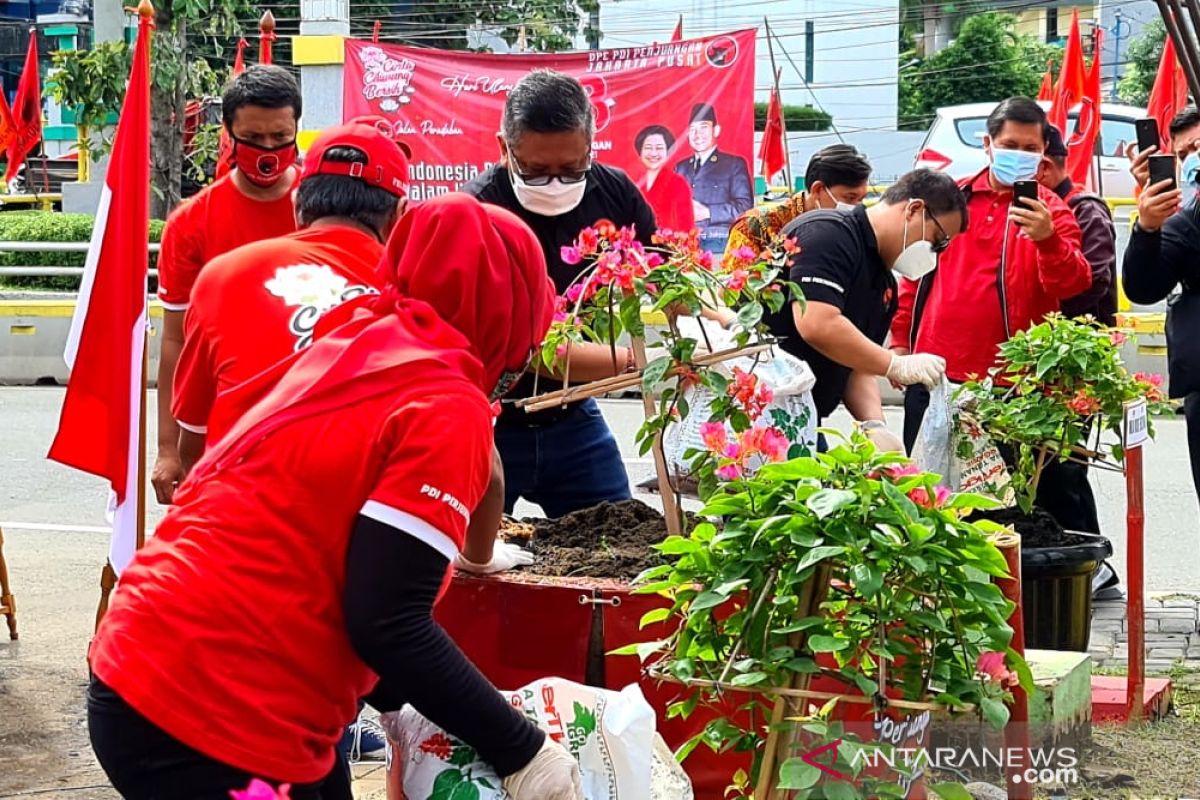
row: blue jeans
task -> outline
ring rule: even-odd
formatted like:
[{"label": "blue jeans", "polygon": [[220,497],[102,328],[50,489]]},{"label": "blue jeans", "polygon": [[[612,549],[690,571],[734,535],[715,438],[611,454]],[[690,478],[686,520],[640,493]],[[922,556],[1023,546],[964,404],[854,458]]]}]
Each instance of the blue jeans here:
[{"label": "blue jeans", "polygon": [[588,399],[572,407],[561,419],[540,427],[527,427],[511,423],[499,423],[495,431],[495,441],[503,462],[505,475],[505,511],[511,513],[518,499],[523,498],[540,506],[548,517],[554,518],[607,501],[616,502],[631,499],[628,477],[616,441],[603,418],[595,400]]}]

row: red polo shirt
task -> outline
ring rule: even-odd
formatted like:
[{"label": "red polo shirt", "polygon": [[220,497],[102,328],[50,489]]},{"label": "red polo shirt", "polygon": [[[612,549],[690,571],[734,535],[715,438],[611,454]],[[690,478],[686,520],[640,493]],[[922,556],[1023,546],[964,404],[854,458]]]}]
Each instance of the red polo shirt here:
[{"label": "red polo shirt", "polygon": [[900,280],[899,306],[891,327],[891,345],[941,355],[947,360],[947,377],[958,383],[985,374],[995,363],[998,346],[1016,332],[1037,324],[1046,314],[1059,310],[1062,300],[1077,295],[1091,285],[1091,269],[1080,249],[1080,227],[1068,206],[1051,190],[1039,186],[1039,199],[1050,208],[1055,233],[1041,242],[1034,242],[1007,220],[1013,194],[1010,189],[995,191],[985,170],[961,184],[968,193],[969,230],[955,238],[940,258],[936,270],[921,280],[928,294],[920,319],[916,321],[916,342],[912,342],[913,309],[919,283],[906,279]]},{"label": "red polo shirt", "polygon": [[376,268],[383,254],[383,246],[375,237],[358,228],[342,225],[318,225],[284,236],[242,246],[211,261],[195,282],[185,320],[185,341],[176,370],[172,411],[182,428],[199,433],[208,432],[214,442],[223,431],[206,431],[216,396],[245,381],[311,343],[312,330],[320,316],[343,301],[379,289]]},{"label": "red polo shirt", "polygon": [[[94,673],[142,715],[187,746],[231,766],[275,780],[306,784],[324,779],[333,766],[334,748],[360,697],[372,690],[378,678],[352,648],[342,611],[347,551],[354,521],[359,513],[403,530],[451,559],[463,547],[469,510],[477,507],[490,477],[492,434],[489,406],[470,369],[480,369],[471,356],[450,346],[436,362],[426,359],[379,376],[375,392],[349,398],[345,391],[238,426],[201,461],[152,537],[124,572],[89,653]],[[326,343],[321,341],[303,353],[285,383]],[[264,403],[276,404],[289,388],[282,383]],[[428,347],[429,343],[410,340],[412,347]]]},{"label": "red polo shirt", "polygon": [[237,188],[230,173],[206,187],[172,212],[164,229],[158,262],[159,278],[158,296],[164,308],[175,311],[185,310],[189,303],[192,288],[202,268],[212,259],[245,244],[290,233],[296,230],[292,191],[277,200],[265,202],[250,198]]}]

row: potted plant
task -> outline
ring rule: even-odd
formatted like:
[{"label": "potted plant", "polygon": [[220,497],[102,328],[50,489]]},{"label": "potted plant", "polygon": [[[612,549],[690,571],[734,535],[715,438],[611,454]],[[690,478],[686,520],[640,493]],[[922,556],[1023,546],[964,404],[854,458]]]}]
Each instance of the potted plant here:
[{"label": "potted plant", "polygon": [[1043,471],[1056,460],[1073,461],[1119,471],[1122,467],[1125,411],[1129,404],[1146,400],[1151,414],[1170,409],[1161,391],[1161,376],[1127,372],[1118,352],[1126,337],[1119,331],[1106,329],[1089,320],[1075,320],[1052,314],[1043,323],[1018,333],[1001,345],[998,363],[984,379],[965,383],[958,393],[972,416],[994,441],[1009,449],[1015,505],[987,515],[1013,527],[1022,537],[1023,600],[1026,640],[1029,646],[1086,651],[1091,609],[1091,576],[1102,559],[1111,554],[1110,544],[1103,536],[1063,530],[1050,515],[1034,506]]},{"label": "potted plant", "polygon": [[[701,516],[706,519],[685,536],[671,536],[657,547],[670,561],[639,575],[637,592],[670,597],[671,607],[652,610],[641,619],[645,626],[673,620],[669,636],[624,649],[651,660],[653,675],[685,685],[687,695],[670,708],[669,715],[688,717],[700,707],[717,714],[684,748],[684,754],[698,746],[751,753],[750,768],[732,775],[729,795],[737,798],[798,797],[905,797],[910,775],[886,771],[872,775],[861,753],[892,747],[874,739],[852,720],[887,713],[976,711],[1000,728],[1007,722],[1009,691],[1020,673],[1031,683],[1024,661],[1008,647],[1012,632],[1007,622],[1014,606],[990,580],[1008,577],[1006,562],[992,538],[1002,527],[990,521],[967,522],[968,513],[995,503],[974,493],[953,495],[899,454],[881,453],[858,432],[824,454],[764,465],[752,473],[726,467],[737,462],[723,437],[713,430],[706,468],[720,474]],[[800,756],[826,752],[827,770]],[[932,786],[935,796],[963,796],[946,786]],[[859,712],[833,713],[839,705]]]}]

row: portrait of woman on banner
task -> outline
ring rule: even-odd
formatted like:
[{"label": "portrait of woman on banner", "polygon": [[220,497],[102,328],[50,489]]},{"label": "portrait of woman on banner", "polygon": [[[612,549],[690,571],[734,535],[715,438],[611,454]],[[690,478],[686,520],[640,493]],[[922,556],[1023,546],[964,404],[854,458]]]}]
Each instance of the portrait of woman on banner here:
[{"label": "portrait of woman on banner", "polygon": [[667,166],[675,144],[675,138],[667,128],[661,125],[651,125],[642,129],[635,138],[635,149],[647,172],[637,184],[654,212],[658,229],[689,230],[695,225],[691,189],[686,180]]}]

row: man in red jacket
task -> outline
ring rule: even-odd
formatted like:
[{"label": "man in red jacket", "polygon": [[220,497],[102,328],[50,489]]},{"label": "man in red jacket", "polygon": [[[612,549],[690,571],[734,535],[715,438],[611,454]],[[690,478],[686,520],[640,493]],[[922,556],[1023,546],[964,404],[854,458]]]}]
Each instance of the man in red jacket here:
[{"label": "man in red jacket", "polygon": [[[969,230],[955,238],[940,258],[938,268],[918,281],[900,280],[899,307],[891,327],[891,348],[902,355],[915,351],[937,354],[947,359],[947,378],[955,383],[985,375],[994,364],[999,344],[1060,308],[1062,299],[1074,297],[1091,286],[1091,268],[1081,251],[1080,228],[1068,206],[1050,189],[1038,186],[1038,200],[1024,206],[1013,203],[1012,185],[1021,180],[1035,180],[1047,143],[1047,117],[1039,105],[1029,98],[1016,97],[1002,101],[989,116],[984,142],[990,165],[986,170],[959,183],[968,198]],[[911,450],[930,397],[923,386],[911,386],[905,392],[905,445]]]}]

